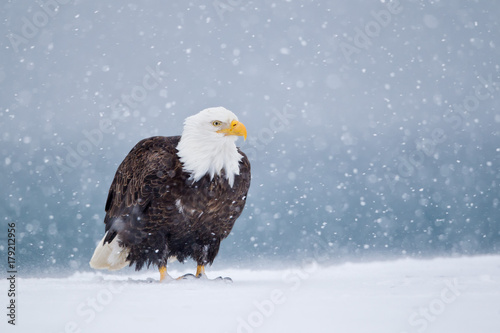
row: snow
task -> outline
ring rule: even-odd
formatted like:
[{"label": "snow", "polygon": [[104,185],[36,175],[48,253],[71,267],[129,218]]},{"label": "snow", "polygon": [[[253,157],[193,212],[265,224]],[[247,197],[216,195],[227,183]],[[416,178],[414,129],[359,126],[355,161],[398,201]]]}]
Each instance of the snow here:
[{"label": "snow", "polygon": [[[346,263],[325,267],[310,262],[294,267],[272,270],[228,269],[217,271],[207,270],[208,277],[231,276],[235,283],[203,281],[172,281],[168,283],[158,283],[158,273],[153,270],[128,274],[92,272],[78,272],[67,278],[21,278],[18,282],[18,318],[15,330],[2,319],[1,332],[146,332],[151,331],[174,332],[341,332],[393,332],[397,333],[426,332],[500,332],[500,255],[425,260],[407,259],[362,263]],[[2,278],[0,290],[7,290],[7,282]],[[173,277],[187,272],[170,271]]]}]

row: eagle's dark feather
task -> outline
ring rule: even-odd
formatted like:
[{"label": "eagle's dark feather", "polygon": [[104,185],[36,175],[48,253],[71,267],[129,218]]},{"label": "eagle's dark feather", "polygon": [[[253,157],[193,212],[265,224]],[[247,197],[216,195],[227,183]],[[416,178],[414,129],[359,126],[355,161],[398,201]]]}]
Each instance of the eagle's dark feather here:
[{"label": "eagle's dark feather", "polygon": [[105,208],[106,212],[105,222],[107,234],[103,243],[111,242],[118,235],[121,246],[130,249],[127,260],[139,270],[145,265],[165,266],[168,258],[175,255],[180,262],[191,256],[199,265],[211,264],[217,255],[221,240],[228,236],[236,220],[243,211],[250,182],[250,164],[245,154],[238,149],[239,153],[243,156],[240,162],[240,174],[235,176],[233,187],[230,187],[223,171],[212,179],[207,175],[195,182],[189,179],[190,175],[182,170],[182,164],[177,155],[177,145],[181,137],[154,137],[142,140],[131,150],[119,167],[110,188]]}]

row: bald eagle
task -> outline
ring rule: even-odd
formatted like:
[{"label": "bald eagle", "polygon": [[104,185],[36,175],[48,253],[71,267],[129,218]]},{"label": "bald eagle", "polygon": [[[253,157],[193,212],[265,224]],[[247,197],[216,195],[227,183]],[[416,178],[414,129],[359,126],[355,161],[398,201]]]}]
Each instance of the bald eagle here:
[{"label": "bald eagle", "polygon": [[181,136],[147,138],[139,142],[129,153],[118,168],[110,188],[105,206],[105,235],[96,248],[90,262],[91,268],[115,270],[134,265],[136,270],[152,265],[159,267],[161,282],[167,277],[167,260],[174,257],[181,262],[188,258],[194,259],[197,264],[196,277],[205,277],[205,265],[211,265],[218,253],[221,241],[228,236],[236,220],[242,214],[250,184],[250,164],[248,158],[235,144],[237,137],[242,135],[246,140],[247,130],[234,113],[222,107],[207,108],[193,116],[186,118]]}]

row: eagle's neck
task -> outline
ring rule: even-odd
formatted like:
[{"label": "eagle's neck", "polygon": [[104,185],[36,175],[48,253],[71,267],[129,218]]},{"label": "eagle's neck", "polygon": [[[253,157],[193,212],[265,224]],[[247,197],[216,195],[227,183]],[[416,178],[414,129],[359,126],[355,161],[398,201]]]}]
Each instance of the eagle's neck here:
[{"label": "eagle's neck", "polygon": [[183,165],[183,170],[191,175],[192,180],[197,181],[208,174],[212,180],[214,176],[219,176],[223,170],[229,185],[233,186],[235,176],[239,174],[239,163],[243,156],[239,153],[235,144],[236,136],[214,137],[202,137],[184,132],[177,147],[179,158]]}]

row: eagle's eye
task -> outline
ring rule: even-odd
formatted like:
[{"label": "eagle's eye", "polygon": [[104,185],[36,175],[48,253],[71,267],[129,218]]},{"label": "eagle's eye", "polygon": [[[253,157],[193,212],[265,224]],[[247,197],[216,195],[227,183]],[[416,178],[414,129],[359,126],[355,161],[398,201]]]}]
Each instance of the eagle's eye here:
[{"label": "eagle's eye", "polygon": [[220,121],[216,120],[212,122],[212,125],[215,126],[219,126],[223,123]]}]

